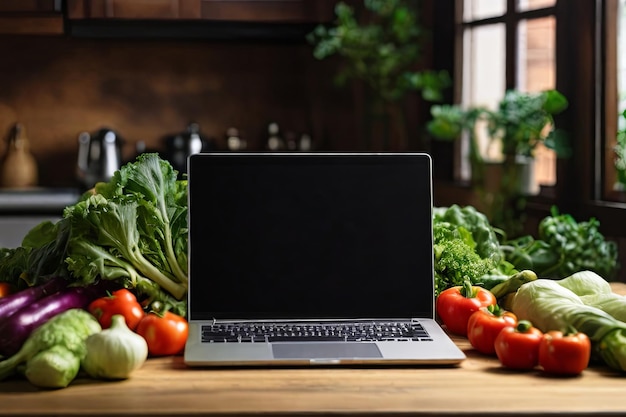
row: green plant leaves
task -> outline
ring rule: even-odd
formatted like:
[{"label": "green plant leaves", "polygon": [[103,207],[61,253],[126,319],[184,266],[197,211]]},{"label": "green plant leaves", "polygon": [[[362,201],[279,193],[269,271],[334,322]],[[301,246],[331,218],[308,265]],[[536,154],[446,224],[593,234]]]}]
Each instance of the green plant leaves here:
[{"label": "green plant leaves", "polygon": [[365,12],[358,16],[353,8],[342,2],[338,3],[335,8],[336,18],[333,27],[318,26],[307,36],[307,40],[314,45],[313,55],[317,59],[325,59],[335,55],[343,58],[343,64],[335,80],[340,85],[349,80],[363,81],[380,99],[387,102],[400,100],[410,91],[421,91],[423,99],[439,102],[442,98],[442,91],[452,83],[447,72],[423,71],[416,71],[415,66],[419,61],[423,31],[418,21],[418,3],[414,0],[364,0]]}]

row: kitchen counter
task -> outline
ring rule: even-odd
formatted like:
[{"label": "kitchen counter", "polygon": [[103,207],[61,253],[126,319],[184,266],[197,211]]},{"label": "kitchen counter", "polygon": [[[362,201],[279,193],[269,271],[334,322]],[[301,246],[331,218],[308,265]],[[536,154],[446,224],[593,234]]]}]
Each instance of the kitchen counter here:
[{"label": "kitchen counter", "polygon": [[70,188],[43,188],[35,187],[30,189],[0,189],[0,212],[11,212],[20,214],[37,213],[62,214],[63,209],[68,206],[76,203],[80,197],[80,193],[78,189]]},{"label": "kitchen counter", "polygon": [[[150,359],[129,380],[109,382],[78,378],[67,389],[48,391],[38,390],[24,380],[16,379],[0,383],[0,415],[22,416],[43,415],[86,416],[125,415],[186,415],[190,416],[211,415],[319,415],[323,414],[356,415],[462,415],[471,416],[498,415],[545,415],[558,413],[585,416],[605,414],[626,414],[626,375],[599,365],[592,366],[576,377],[549,377],[538,371],[521,372],[503,369],[496,358],[486,357],[475,352],[464,337],[454,337],[455,341],[469,356],[461,365],[452,367],[353,368],[217,369],[191,369],[186,367],[181,356]],[[626,284],[616,284],[614,288],[620,292],[626,291]]]},{"label": "kitchen counter", "polygon": [[44,221],[56,222],[62,218],[63,210],[68,206],[75,204],[79,199],[81,195],[77,188],[56,188],[34,187],[27,189],[0,189],[0,247],[12,248],[20,246],[25,235],[34,227]]}]

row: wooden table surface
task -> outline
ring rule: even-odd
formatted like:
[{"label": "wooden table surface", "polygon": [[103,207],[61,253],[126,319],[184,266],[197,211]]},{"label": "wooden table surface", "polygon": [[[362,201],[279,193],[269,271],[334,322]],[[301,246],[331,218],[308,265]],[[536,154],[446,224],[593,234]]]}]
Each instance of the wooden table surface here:
[{"label": "wooden table surface", "polygon": [[240,369],[190,369],[185,366],[181,356],[151,359],[127,381],[107,382],[78,377],[68,388],[57,390],[38,390],[26,381],[18,378],[0,383],[0,415],[23,416],[40,415],[69,416],[140,415],[149,416],[176,415],[243,415],[247,414],[276,415],[399,415],[523,415],[556,414],[597,415],[601,414],[626,415],[626,375],[599,365],[592,366],[576,377],[549,377],[538,371],[521,372],[502,369],[497,359],[483,356],[474,351],[464,337],[454,339],[466,353],[468,358],[458,367]]}]

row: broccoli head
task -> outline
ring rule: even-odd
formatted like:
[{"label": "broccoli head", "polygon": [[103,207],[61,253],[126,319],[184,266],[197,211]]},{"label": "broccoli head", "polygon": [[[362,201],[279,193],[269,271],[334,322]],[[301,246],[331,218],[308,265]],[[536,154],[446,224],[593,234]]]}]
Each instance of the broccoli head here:
[{"label": "broccoli head", "polygon": [[469,279],[473,283],[477,283],[481,277],[496,268],[493,258],[483,258],[475,251],[476,245],[470,232],[462,226],[458,226],[445,222],[439,222],[434,224],[433,232],[434,238],[435,295],[452,286],[463,285],[464,281]]}]

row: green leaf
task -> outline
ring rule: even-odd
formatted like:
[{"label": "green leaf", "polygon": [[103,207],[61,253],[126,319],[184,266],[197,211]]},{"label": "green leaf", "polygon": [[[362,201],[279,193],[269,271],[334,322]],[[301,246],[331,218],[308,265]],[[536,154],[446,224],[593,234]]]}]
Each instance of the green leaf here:
[{"label": "green leaf", "polygon": [[335,55],[342,59],[340,68],[335,79],[338,85],[343,85],[349,80],[360,80],[381,100],[389,102],[396,101],[413,91],[421,91],[423,99],[434,101],[441,100],[442,96],[441,91],[450,85],[448,73],[443,71],[435,76],[427,75],[423,79],[407,80],[406,73],[413,72],[420,59],[420,48],[423,32],[417,18],[418,2],[410,0],[364,0],[365,10],[363,15],[356,16],[354,10],[343,2],[338,3],[335,8],[336,18],[332,28],[326,29],[317,26],[306,38],[314,45],[313,56],[317,59],[325,59]]},{"label": "green leaf", "polygon": [[549,90],[545,92],[545,99],[543,107],[546,112],[550,114],[557,114],[565,110],[568,106],[568,101],[564,95],[559,92],[555,90]]}]

